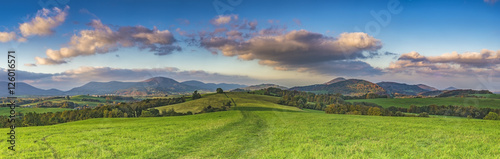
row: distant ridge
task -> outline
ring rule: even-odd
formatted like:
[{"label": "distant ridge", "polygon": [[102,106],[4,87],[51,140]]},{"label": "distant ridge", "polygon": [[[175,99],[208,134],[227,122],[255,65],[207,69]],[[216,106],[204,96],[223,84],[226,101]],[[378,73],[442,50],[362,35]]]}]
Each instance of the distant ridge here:
[{"label": "distant ridge", "polygon": [[457,90],[458,88],[453,87],[449,87],[445,89],[443,90]]},{"label": "distant ridge", "polygon": [[324,83],[324,84],[328,85],[339,82],[343,81],[347,80],[346,79],[342,77],[337,77],[339,78],[336,78],[328,82]]},{"label": "distant ridge", "polygon": [[425,90],[431,91],[435,91],[439,89],[423,84],[417,84],[417,86]]},{"label": "distant ridge", "polygon": [[319,84],[306,86],[294,87],[289,90],[305,91],[309,91],[310,92],[323,94],[328,93],[332,94],[339,93],[345,95],[356,95],[354,96],[364,95],[368,93],[373,93],[383,95],[381,94],[386,94],[386,92],[383,88],[376,84],[365,80],[357,79],[352,79],[335,82],[336,80],[337,79],[333,79],[334,83],[326,82],[331,84]]},{"label": "distant ridge", "polygon": [[264,89],[272,87],[277,88],[284,90],[285,90],[289,89],[286,87],[274,84],[260,84],[258,85],[254,85],[246,87],[239,88],[234,91],[251,91]]},{"label": "distant ridge", "polygon": [[[15,89],[14,88],[16,97],[17,96],[26,95],[47,96],[60,95],[64,94],[62,93],[64,92],[56,89],[52,89],[46,90],[34,87],[26,83],[22,82],[16,82]],[[9,82],[4,81],[0,81],[0,89],[3,91],[0,91],[0,96],[5,97],[9,96],[10,95],[7,90],[8,90],[7,87]]]},{"label": "distant ridge", "polygon": [[191,81],[185,81],[180,83],[187,85],[201,88],[212,91],[216,91],[217,88],[221,88],[224,90],[230,90],[243,87],[247,87],[246,85],[236,84],[218,83],[220,84],[210,83],[206,83],[199,81],[193,80],[189,80]]},{"label": "distant ridge", "polygon": [[73,88],[65,93],[69,95],[90,94],[105,94],[128,95],[138,96],[147,95],[163,95],[175,93],[187,93],[192,92],[195,90],[205,90],[202,88],[196,87],[183,84],[176,81],[172,79],[164,77],[155,77],[139,82],[120,82],[116,81],[106,82],[90,82],[80,87]]},{"label": "distant ridge", "polygon": [[[430,91],[425,89],[424,89],[417,85],[409,85],[404,83],[388,82],[380,82],[376,84],[380,86],[383,88],[390,94],[396,94],[413,95],[417,95],[420,93]],[[427,87],[429,87],[428,85]]]}]

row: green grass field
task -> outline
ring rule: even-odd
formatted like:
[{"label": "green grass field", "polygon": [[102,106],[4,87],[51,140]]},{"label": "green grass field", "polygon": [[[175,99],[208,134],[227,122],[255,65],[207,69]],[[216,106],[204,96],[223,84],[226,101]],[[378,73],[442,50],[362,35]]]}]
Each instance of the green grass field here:
[{"label": "green grass field", "polygon": [[[210,106],[218,108],[222,107],[224,102],[231,101],[231,99],[221,94],[217,94],[211,93],[213,94],[206,94],[202,95],[202,98],[196,100],[196,102],[189,102],[181,103],[177,104],[158,107],[155,108],[161,111],[167,111],[173,108],[176,112],[186,113],[186,112],[190,111],[194,113],[198,113],[201,112],[204,107]],[[187,98],[189,99],[188,102],[190,99],[191,98]]]},{"label": "green grass field", "polygon": [[412,105],[421,106],[432,105],[430,104],[441,105],[472,106],[480,108],[484,107],[495,108],[500,108],[500,99],[488,98],[475,98],[469,97],[465,98],[453,97],[445,97],[441,98],[396,98],[390,99],[386,98],[366,99],[346,100],[349,102],[365,102],[374,103],[379,105],[383,107],[388,107],[392,106],[409,108]]},{"label": "green grass field", "polygon": [[[273,104],[279,98],[241,93],[228,93],[238,104],[229,111],[184,116],[140,118],[107,118],[93,119],[49,126],[16,128],[16,152],[7,150],[8,142],[0,142],[0,158],[500,158],[500,121],[494,121],[459,118],[432,118],[388,117],[326,114],[321,111],[305,110]],[[208,97],[226,98],[222,93]],[[9,129],[0,129],[5,138]],[[192,104],[204,101],[200,99],[188,102]]]},{"label": "green grass field", "polygon": [[491,98],[500,99],[500,94],[470,94],[472,95],[480,97]]},{"label": "green grass field", "polygon": [[[64,108],[22,108],[16,107],[15,110],[16,112],[20,112],[26,114],[24,113],[33,112],[39,113],[54,112],[61,112],[65,110],[72,110],[74,109]],[[0,116],[6,116],[10,115],[10,111],[11,109],[7,107],[0,107]]]},{"label": "green grass field", "polygon": [[[100,104],[106,104],[106,99],[104,98],[95,97],[91,96],[83,95],[76,95],[78,96],[73,96],[69,99],[71,100],[63,99],[65,98],[55,99],[45,100],[41,102],[38,102],[26,104],[21,105],[21,106],[36,105],[36,104],[48,101],[50,101],[54,103],[61,103],[66,101],[73,102],[81,106],[83,106],[87,105],[91,107],[94,107],[99,105]],[[81,101],[83,98],[90,99],[99,100],[99,102]],[[114,100],[112,101],[121,102],[127,102],[124,100]]]}]

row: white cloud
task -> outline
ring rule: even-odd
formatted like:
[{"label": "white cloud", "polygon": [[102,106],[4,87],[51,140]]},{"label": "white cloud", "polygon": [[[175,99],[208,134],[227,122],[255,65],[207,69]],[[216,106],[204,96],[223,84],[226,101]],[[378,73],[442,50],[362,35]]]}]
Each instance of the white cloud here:
[{"label": "white cloud", "polygon": [[15,32],[0,32],[0,42],[8,42],[14,40],[18,39],[17,38],[17,36]]},{"label": "white cloud", "polygon": [[52,65],[66,63],[69,58],[80,56],[86,56],[98,54],[103,54],[115,51],[121,47],[137,47],[140,49],[149,49],[149,51],[154,52],[158,55],[164,55],[172,53],[174,51],[180,51],[181,47],[172,45],[176,41],[170,31],[166,30],[158,30],[157,28],[149,29],[142,26],[131,26],[119,27],[117,31],[112,30],[111,28],[105,25],[99,20],[93,20],[90,24],[95,30],[81,30],[78,35],[73,35],[70,42],[67,47],[60,48],[59,50],[47,49],[46,52],[47,58],[36,57],[37,64],[44,65]]},{"label": "white cloud", "polygon": [[21,34],[25,37],[36,35],[42,36],[49,35],[54,33],[54,28],[60,25],[65,21],[66,17],[68,14],[69,7],[67,6],[62,10],[56,7],[52,10],[46,9],[45,8],[39,11],[38,12],[34,18],[32,18],[30,22],[28,22],[20,24],[19,28],[21,32]]},{"label": "white cloud", "polygon": [[238,19],[238,15],[231,14],[233,15],[219,15],[215,18],[211,20],[212,24],[217,25],[227,24],[228,23],[233,20],[237,20]]},{"label": "white cloud", "polygon": [[442,76],[457,77],[481,75],[500,77],[499,71],[500,65],[500,50],[495,52],[495,51],[484,49],[479,52],[467,52],[460,54],[456,52],[447,53],[437,56],[424,56],[416,52],[413,52],[401,55],[397,61],[391,62],[389,66],[386,70],[392,72],[403,72],[409,74],[417,73],[418,74],[437,75]]},{"label": "white cloud", "polygon": [[[214,36],[201,38],[200,45],[205,48],[214,52],[220,51],[224,56],[236,56],[242,60],[259,60],[259,64],[271,66],[277,70],[307,70],[319,69],[322,71],[314,70],[313,72],[327,73],[326,66],[331,69],[331,66],[340,66],[341,63],[337,62],[334,65],[326,63],[331,62],[345,60],[352,60],[369,57],[363,52],[373,52],[379,50],[382,46],[380,40],[374,38],[364,33],[343,33],[337,38],[330,37],[317,33],[311,32],[304,30],[296,30],[281,34],[273,34],[269,35],[263,34],[259,34],[247,39],[242,38],[243,33],[236,31],[226,32],[226,36]],[[351,66],[354,64],[362,64],[359,62],[355,63],[351,62],[344,62]],[[364,61],[363,68],[367,68]],[[323,65],[318,67],[314,65]],[[333,73],[338,71],[330,71]]]}]

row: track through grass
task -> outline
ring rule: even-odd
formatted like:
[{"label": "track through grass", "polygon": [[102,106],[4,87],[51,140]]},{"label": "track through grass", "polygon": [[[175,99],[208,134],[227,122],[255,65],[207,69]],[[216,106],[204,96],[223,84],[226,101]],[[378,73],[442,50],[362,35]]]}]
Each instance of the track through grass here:
[{"label": "track through grass", "polygon": [[[500,122],[473,119],[455,118],[430,118],[388,117],[326,114],[321,111],[305,110],[273,104],[279,98],[247,94],[228,93],[229,97],[234,99],[238,106],[229,111],[184,116],[139,118],[100,118],[48,126],[16,128],[17,139],[16,152],[0,149],[1,158],[194,158],[500,158]],[[7,142],[1,142],[0,147],[8,147]],[[217,97],[228,98],[223,95],[213,95]],[[203,102],[198,99],[190,102]],[[0,129],[1,133],[9,129]]]}]

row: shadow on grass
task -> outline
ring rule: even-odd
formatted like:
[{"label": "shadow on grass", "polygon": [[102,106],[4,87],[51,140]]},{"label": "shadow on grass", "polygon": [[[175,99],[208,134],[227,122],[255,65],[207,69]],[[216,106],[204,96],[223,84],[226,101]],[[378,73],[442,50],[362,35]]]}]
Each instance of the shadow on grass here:
[{"label": "shadow on grass", "polygon": [[234,110],[249,111],[270,111],[287,112],[303,112],[301,111],[292,110],[284,109],[275,108],[261,107],[244,107],[238,106],[240,107],[234,107]]}]

